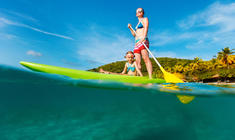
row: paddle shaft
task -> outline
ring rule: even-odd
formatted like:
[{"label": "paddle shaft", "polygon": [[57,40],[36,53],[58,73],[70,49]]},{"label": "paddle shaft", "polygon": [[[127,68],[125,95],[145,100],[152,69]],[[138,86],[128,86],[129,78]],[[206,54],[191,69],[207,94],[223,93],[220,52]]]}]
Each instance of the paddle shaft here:
[{"label": "paddle shaft", "polygon": [[[158,61],[157,60],[152,53],[145,44],[143,41],[142,44],[143,44],[145,48],[153,58],[160,68],[162,67]],[[136,36],[136,33],[134,29],[130,26],[130,28],[135,34]]]}]

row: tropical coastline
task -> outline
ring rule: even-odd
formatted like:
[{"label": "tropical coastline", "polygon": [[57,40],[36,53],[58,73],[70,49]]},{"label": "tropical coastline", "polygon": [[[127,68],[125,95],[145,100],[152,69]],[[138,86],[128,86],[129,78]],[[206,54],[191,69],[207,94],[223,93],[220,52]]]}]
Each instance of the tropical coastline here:
[{"label": "tropical coastline", "polygon": [[228,83],[222,82],[209,82],[211,83],[207,83],[205,84],[216,85],[235,85],[235,82]]},{"label": "tropical coastline", "polygon": [[[233,55],[233,50],[235,49],[230,49],[229,47],[225,47],[215,56],[210,60],[206,61],[201,59],[202,58],[197,57],[191,60],[189,59],[185,59],[173,58],[163,57],[157,58],[164,68],[167,71],[174,74],[181,79],[188,82],[198,82],[212,84],[234,84],[235,82],[235,55]],[[98,72],[100,68],[111,72],[120,73],[123,69],[124,64],[125,66],[125,61],[119,61],[100,66],[96,68],[88,70],[91,71]],[[153,78],[163,78],[163,75],[159,68],[155,63],[152,57],[151,59],[153,66]],[[144,76],[147,76],[147,71],[145,65],[141,62],[142,68],[142,72]]]}]

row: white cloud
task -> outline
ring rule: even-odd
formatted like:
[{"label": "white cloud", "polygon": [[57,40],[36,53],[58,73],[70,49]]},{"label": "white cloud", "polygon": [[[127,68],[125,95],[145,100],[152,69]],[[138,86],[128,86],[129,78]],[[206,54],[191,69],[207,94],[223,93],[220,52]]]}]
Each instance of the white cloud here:
[{"label": "white cloud", "polygon": [[35,22],[36,22],[38,21],[34,18],[24,14],[17,12],[8,10],[4,10],[6,11],[14,16],[16,16],[20,18],[21,18]]},{"label": "white cloud", "polygon": [[156,34],[152,36],[150,42],[151,42],[151,46],[156,46],[161,47],[167,44],[175,43],[180,41],[189,40],[195,38],[196,38],[201,35],[198,33],[192,33],[188,32],[180,33],[172,33],[168,31],[169,32],[164,32]]},{"label": "white cloud", "polygon": [[13,22],[5,18],[1,17],[0,19],[0,23],[3,24],[14,25],[19,26],[21,25],[15,22]]},{"label": "white cloud", "polygon": [[153,46],[162,46],[168,43],[173,41],[173,39],[175,39],[173,35],[169,35],[169,33],[167,32],[162,32],[164,33],[159,33],[155,35],[152,36],[150,42],[152,47]]},{"label": "white cloud", "polygon": [[34,50],[29,50],[29,52],[28,50],[26,54],[29,55],[37,57],[39,57],[43,55],[39,52],[33,51]]},{"label": "white cloud", "polygon": [[177,57],[176,53],[171,51],[160,52],[158,51],[152,51],[153,55],[156,57],[169,57],[173,58]]},{"label": "white cloud", "polygon": [[62,35],[49,32],[33,27],[28,25],[13,21],[10,20],[2,17],[0,17],[0,26],[1,24],[5,25],[3,24],[9,25],[21,27],[30,29],[41,33],[49,35],[54,36],[61,38],[67,39],[70,40],[74,40],[74,39],[68,36],[66,36]]},{"label": "white cloud", "polygon": [[34,18],[30,16],[26,15],[22,13],[17,12],[10,10],[2,8],[0,8],[0,15],[4,15],[5,17],[7,14],[7,17],[17,18],[26,20],[34,22],[36,22],[38,21]]},{"label": "white cloud", "polygon": [[179,22],[179,26],[183,28],[187,29],[195,27],[203,27],[214,26],[218,27],[220,32],[224,32],[233,31],[235,30],[235,3],[226,4],[222,4],[217,2],[208,7],[207,9],[196,14],[190,16],[186,19]]},{"label": "white cloud", "polygon": [[28,28],[35,31],[45,34],[58,37],[61,38],[62,38],[70,40],[74,40],[74,39],[68,36],[66,36],[58,34],[52,33],[45,31],[41,30],[37,28],[32,27],[24,24],[24,25],[21,26],[27,28]]},{"label": "white cloud", "polygon": [[17,37],[17,36],[10,34],[4,33],[0,33],[0,38],[3,39],[10,39],[8,40],[12,39],[16,39]]},{"label": "white cloud", "polygon": [[[206,49],[214,49],[218,50],[226,46],[233,47],[235,46],[235,38],[234,40],[235,32],[235,3],[223,4],[217,2],[204,9],[204,10],[192,15],[185,19],[178,22],[178,24],[181,30],[177,32],[170,31],[159,33],[153,36],[152,41],[152,45],[157,46],[165,46],[171,44],[177,45],[177,43],[184,44],[185,49],[199,49],[197,50]],[[206,50],[205,53],[209,53]]]},{"label": "white cloud", "polygon": [[0,22],[0,28],[4,27],[4,23]]},{"label": "white cloud", "polygon": [[133,50],[134,41],[130,41],[132,40],[127,37],[122,35],[113,34],[111,33],[108,35],[103,35],[102,33],[98,33],[97,31],[91,33],[93,36],[88,35],[83,37],[83,40],[80,41],[78,45],[78,50],[77,52],[80,58],[78,59],[86,59],[87,61],[91,61],[99,63],[104,64],[120,60],[124,60],[124,56],[127,51],[132,50]]}]

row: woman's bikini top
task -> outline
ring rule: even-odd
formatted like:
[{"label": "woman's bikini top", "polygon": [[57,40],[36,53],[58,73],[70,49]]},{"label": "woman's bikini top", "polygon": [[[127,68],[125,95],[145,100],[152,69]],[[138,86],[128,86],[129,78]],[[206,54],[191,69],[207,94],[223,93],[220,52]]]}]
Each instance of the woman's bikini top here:
[{"label": "woman's bikini top", "polygon": [[[141,19],[137,25],[135,29],[137,30],[138,29],[144,28],[143,23],[142,25],[142,20],[144,19]],[[141,39],[136,39],[135,43],[136,43]],[[146,37],[145,40],[148,40],[148,37]]]},{"label": "woman's bikini top", "polygon": [[135,70],[135,66],[131,66],[131,64],[127,63],[127,71],[128,73],[130,69],[133,73]]},{"label": "woman's bikini top", "polygon": [[135,29],[140,29],[144,27],[142,23],[142,21],[143,19],[139,21]]}]

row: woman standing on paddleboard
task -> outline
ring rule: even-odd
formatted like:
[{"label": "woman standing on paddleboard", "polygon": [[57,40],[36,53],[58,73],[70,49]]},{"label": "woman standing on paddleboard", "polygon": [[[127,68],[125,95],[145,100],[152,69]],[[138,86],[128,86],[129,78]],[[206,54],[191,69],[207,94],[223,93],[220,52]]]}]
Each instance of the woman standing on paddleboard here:
[{"label": "woman standing on paddleboard", "polygon": [[135,53],[137,67],[141,70],[141,57],[142,57],[146,65],[147,70],[149,75],[149,78],[152,79],[152,64],[149,58],[149,56],[148,52],[145,48],[144,43],[149,49],[149,41],[147,37],[148,29],[149,24],[148,19],[147,17],[144,17],[144,12],[143,8],[138,8],[136,11],[136,15],[139,21],[135,29],[137,30],[133,32],[131,24],[128,24],[128,28],[129,28],[132,34],[135,38],[135,42],[134,55]]}]

